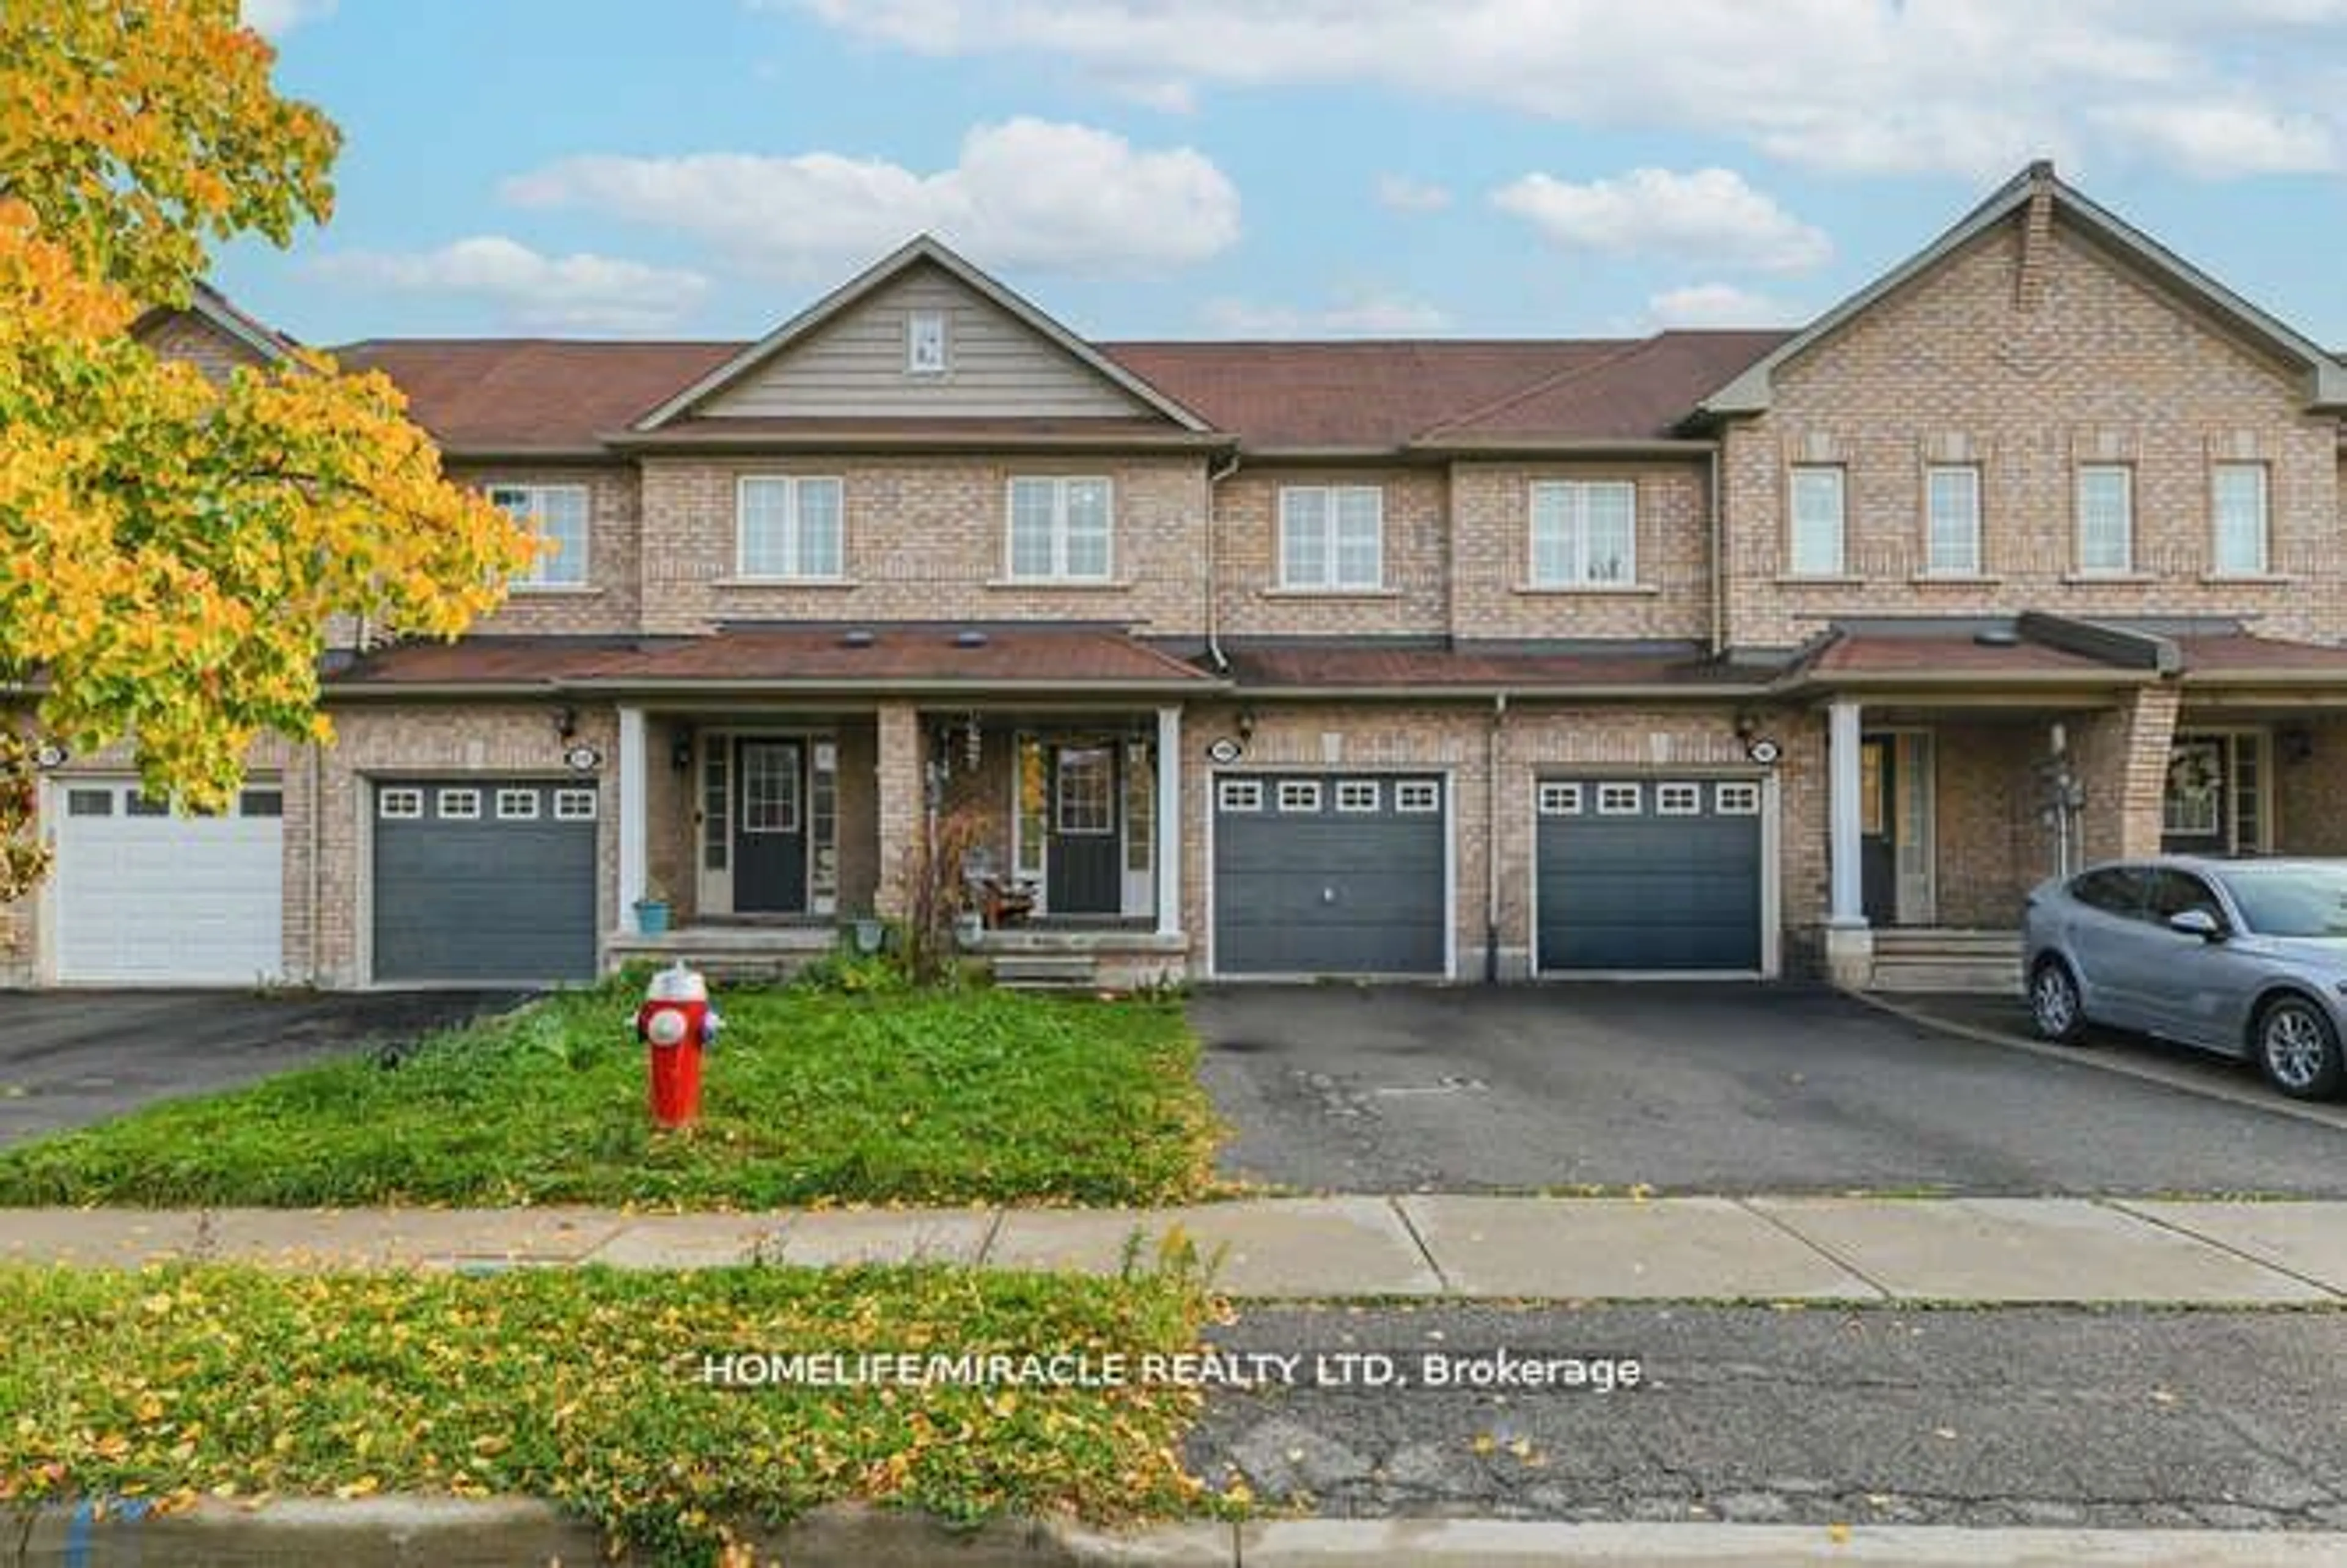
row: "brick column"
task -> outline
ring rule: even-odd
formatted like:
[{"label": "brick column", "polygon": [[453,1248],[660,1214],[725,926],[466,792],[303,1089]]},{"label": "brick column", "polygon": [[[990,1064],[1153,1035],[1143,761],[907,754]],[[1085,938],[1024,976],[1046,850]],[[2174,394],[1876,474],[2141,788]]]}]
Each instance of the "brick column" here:
[{"label": "brick column", "polygon": [[885,917],[903,917],[908,910],[907,858],[922,835],[925,808],[922,749],[918,711],[911,702],[883,703],[876,713],[876,759],[874,779],[879,862],[875,904],[876,912]]},{"label": "brick column", "polygon": [[2072,744],[2078,779],[2085,790],[2082,852],[2085,862],[2154,855],[2160,850],[2165,785],[2180,699],[2180,690],[2171,683],[2139,688],[2115,710],[2080,725]]}]

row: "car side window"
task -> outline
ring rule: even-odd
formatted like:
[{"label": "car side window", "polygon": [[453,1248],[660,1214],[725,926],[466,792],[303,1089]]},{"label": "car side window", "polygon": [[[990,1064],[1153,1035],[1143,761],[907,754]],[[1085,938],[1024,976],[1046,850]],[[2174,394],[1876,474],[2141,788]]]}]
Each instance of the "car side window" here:
[{"label": "car side window", "polygon": [[2213,891],[2203,879],[2188,873],[2163,868],[2152,872],[2147,901],[2150,916],[2162,923],[2178,914],[2197,908],[2222,920],[2222,907]]},{"label": "car side window", "polygon": [[2142,918],[2143,902],[2140,873],[2125,867],[2107,867],[2081,875],[2069,886],[2072,896],[2079,902],[2100,912],[2128,918]]}]

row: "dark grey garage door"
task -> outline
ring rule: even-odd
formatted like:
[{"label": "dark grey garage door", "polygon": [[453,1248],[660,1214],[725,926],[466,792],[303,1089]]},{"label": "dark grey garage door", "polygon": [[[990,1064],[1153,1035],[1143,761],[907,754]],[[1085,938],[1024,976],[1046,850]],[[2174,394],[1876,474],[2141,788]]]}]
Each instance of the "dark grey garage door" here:
[{"label": "dark grey garage door", "polygon": [[598,799],[595,786],[577,781],[456,780],[378,783],[374,801],[373,974],[378,981],[536,981],[592,979],[597,960],[595,899]]},{"label": "dark grey garage door", "polygon": [[1215,971],[1225,975],[1364,975],[1441,976],[1445,971],[1447,809],[1443,780],[1438,776],[1401,774],[1263,774],[1216,778],[1214,883]]},{"label": "dark grey garage door", "polygon": [[1544,971],[1757,971],[1761,968],[1762,784],[1755,780],[1594,777],[1541,781],[1536,786],[1538,819],[1537,895],[1539,967]]}]

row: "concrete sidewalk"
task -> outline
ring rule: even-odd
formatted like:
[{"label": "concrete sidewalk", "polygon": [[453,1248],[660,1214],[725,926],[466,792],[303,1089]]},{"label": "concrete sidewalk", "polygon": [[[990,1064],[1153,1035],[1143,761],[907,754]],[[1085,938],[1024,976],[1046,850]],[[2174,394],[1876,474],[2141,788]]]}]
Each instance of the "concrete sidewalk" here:
[{"label": "concrete sidewalk", "polygon": [[1113,1273],[1178,1232],[1215,1264],[1214,1283],[1235,1297],[1265,1299],[1805,1300],[1981,1303],[2117,1303],[2245,1307],[2347,1304],[2347,1203],[2045,1199],[1374,1197],[1341,1196],[1253,1200],[1169,1210],[854,1210],[646,1215],[597,1209],[435,1210],[0,1210],[0,1259],[122,1266],[161,1258],[231,1260],[296,1268],[433,1267],[468,1270],[591,1264],[641,1269],[700,1268],[758,1261],[817,1266],[924,1261],[996,1268]]}]

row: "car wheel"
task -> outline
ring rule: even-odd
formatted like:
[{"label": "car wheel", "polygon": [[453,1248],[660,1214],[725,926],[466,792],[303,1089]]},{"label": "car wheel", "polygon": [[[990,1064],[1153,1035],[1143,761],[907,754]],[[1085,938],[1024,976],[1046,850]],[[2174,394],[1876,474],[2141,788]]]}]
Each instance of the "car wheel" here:
[{"label": "car wheel", "polygon": [[2282,1093],[2299,1099],[2323,1099],[2337,1093],[2347,1075],[2338,1032],[2320,1005],[2302,996],[2284,995],[2269,1001],[2259,1012],[2253,1027],[2253,1055],[2265,1076]]},{"label": "car wheel", "polygon": [[2077,985],[2068,966],[2059,958],[2042,959],[2031,975],[2029,997],[2033,1024],[2043,1038],[2059,1043],[2075,1043],[2082,1037],[2086,1022]]}]

